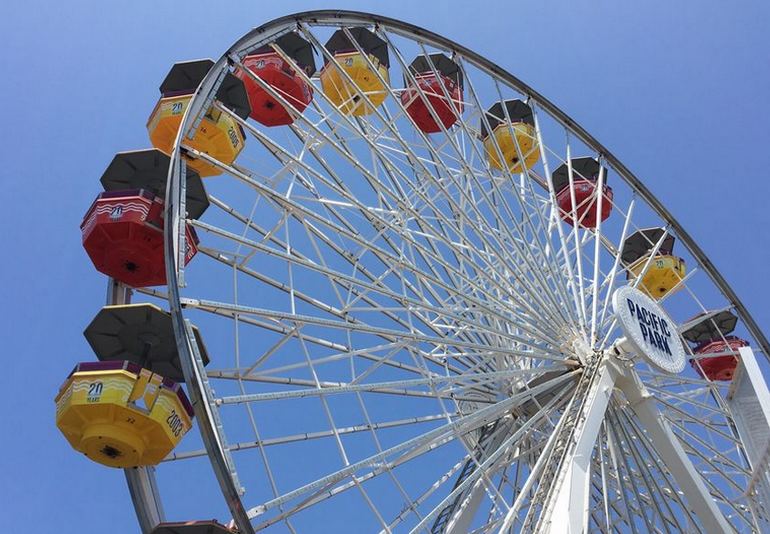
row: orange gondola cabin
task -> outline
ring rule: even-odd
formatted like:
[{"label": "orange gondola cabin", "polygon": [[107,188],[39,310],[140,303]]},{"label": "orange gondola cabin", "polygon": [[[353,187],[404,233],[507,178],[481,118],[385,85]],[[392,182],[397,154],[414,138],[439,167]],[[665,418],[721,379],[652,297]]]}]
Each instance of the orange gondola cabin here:
[{"label": "orange gondola cabin", "polygon": [[[552,174],[552,182],[560,212],[560,216],[563,221],[573,226],[577,222],[578,226],[591,229],[596,227],[598,220],[604,221],[611,215],[613,195],[612,189],[607,185],[607,177],[606,168],[602,173],[602,168],[596,159],[589,157],[573,158],[569,167],[566,163],[558,167]],[[598,196],[597,191],[600,174],[602,174],[602,199],[600,213],[597,203]],[[570,188],[570,166],[572,170],[572,188]]]},{"label": "orange gondola cabin", "polygon": [[401,101],[407,113],[419,129],[425,133],[435,133],[451,127],[458,119],[463,110],[463,78],[459,66],[453,61],[441,53],[419,56],[408,66],[413,79],[405,77],[405,89],[401,95]]},{"label": "orange gondola cabin", "polygon": [[[184,115],[198,86],[213,65],[213,61],[209,59],[176,63],[166,77],[160,87],[161,97],[146,123],[152,145],[167,154],[171,153]],[[245,139],[244,133],[240,125],[231,115],[212,105],[195,129],[192,139],[185,139],[184,144],[197,151],[207,154],[222,164],[229,165],[233,163],[244,147]],[[228,72],[217,90],[217,101],[243,120],[250,115],[251,110],[243,82]],[[189,157],[186,163],[203,177],[217,175],[223,172],[220,167],[202,158]]]},{"label": "orange gondola cabin", "polygon": [[[301,114],[313,99],[313,88],[297,71],[301,70],[309,79],[316,71],[311,44],[292,31],[280,37],[272,44],[281,50],[281,55],[271,45],[266,45],[247,55],[242,62],[251,75],[240,69],[234,73],[244,83],[251,108],[250,117],[266,126],[290,125],[295,121],[295,114]],[[250,76],[258,78],[281,98],[274,97],[268,90]]]}]

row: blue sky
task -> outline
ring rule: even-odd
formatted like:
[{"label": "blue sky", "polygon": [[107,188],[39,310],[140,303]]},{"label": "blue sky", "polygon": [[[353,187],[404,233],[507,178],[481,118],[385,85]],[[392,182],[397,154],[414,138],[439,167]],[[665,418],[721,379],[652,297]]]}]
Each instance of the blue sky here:
[{"label": "blue sky", "polygon": [[36,2],[8,2],[0,22],[4,42],[0,52],[5,125],[0,131],[3,150],[0,177],[5,205],[0,214],[3,257],[0,273],[4,282],[1,336],[5,370],[0,381],[4,393],[0,419],[5,427],[0,448],[0,486],[5,532],[19,532],[32,523],[39,532],[75,533],[96,532],[109,525],[112,532],[135,532],[135,521],[122,473],[93,464],[71,451],[53,424],[53,396],[74,363],[94,358],[81,333],[104,301],[105,279],[93,269],[80,245],[79,221],[99,189],[98,179],[115,152],[149,146],[144,123],[157,98],[157,86],[173,61],[218,55],[250,28],[287,13],[331,6],[377,12],[423,26],[480,52],[527,82],[567,112],[610,149],[647,184],[696,239],[732,285],[766,333],[770,330],[768,266],[767,205],[770,194],[770,121],[767,29],[770,25],[770,4],[763,2],[668,1],[654,0],[638,5],[606,1],[484,2],[435,3],[429,10],[422,2],[283,2],[226,2],[227,8],[212,11],[213,2]]}]

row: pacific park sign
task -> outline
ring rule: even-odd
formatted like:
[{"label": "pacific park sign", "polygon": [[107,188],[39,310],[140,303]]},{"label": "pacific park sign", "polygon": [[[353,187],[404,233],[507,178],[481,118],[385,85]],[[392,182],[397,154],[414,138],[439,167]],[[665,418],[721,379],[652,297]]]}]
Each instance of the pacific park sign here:
[{"label": "pacific park sign", "polygon": [[674,374],[680,373],[684,368],[686,360],[685,351],[675,325],[658,303],[641,291],[630,286],[623,286],[615,291],[613,295],[613,308],[618,321],[627,339],[638,353],[651,365],[663,371]]}]

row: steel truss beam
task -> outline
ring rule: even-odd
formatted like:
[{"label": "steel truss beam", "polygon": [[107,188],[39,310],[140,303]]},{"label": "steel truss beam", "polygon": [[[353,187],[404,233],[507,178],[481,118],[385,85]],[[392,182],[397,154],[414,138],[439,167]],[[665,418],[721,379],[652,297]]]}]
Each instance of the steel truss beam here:
[{"label": "steel truss beam", "polygon": [[553,504],[553,512],[549,519],[550,523],[544,531],[551,533],[575,534],[586,532],[589,518],[589,500],[593,450],[599,434],[612,393],[617,374],[614,366],[603,363],[593,381],[585,407],[581,415],[582,420],[575,423],[578,433],[575,439],[571,454],[562,475],[561,483],[557,485],[557,490],[552,498]]},{"label": "steel truss beam", "polygon": [[656,401],[643,384],[634,370],[626,367],[618,377],[616,384],[624,394],[631,408],[646,431],[655,450],[675,479],[687,502],[698,519],[705,532],[718,534],[735,530],[727,521],[709,492],[703,480],[686,454],[684,449],[665,418],[658,411]]},{"label": "steel truss beam", "polygon": [[[551,483],[535,495],[531,507],[541,506],[540,516],[534,529],[538,533],[559,534],[571,534],[587,532],[589,517],[589,502],[593,451],[612,395],[621,390],[629,406],[639,420],[655,450],[681,490],[688,505],[699,521],[704,532],[721,533],[735,531],[721,512],[670,426],[657,409],[656,401],[643,384],[633,368],[610,361],[602,361],[591,378],[585,391],[585,400],[576,416],[569,421],[572,431],[556,469],[552,476],[544,480]],[[514,518],[508,516],[500,529],[501,534],[511,527]],[[562,418],[571,418],[569,408]],[[545,495],[538,503],[538,494]],[[550,461],[559,461],[553,455]],[[530,514],[538,513],[533,509]]]}]

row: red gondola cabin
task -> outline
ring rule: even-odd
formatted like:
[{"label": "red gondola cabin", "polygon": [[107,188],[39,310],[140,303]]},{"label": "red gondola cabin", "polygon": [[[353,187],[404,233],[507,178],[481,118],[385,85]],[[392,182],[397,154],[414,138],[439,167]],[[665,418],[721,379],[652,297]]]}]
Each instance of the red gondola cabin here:
[{"label": "red gondola cabin", "polygon": [[[580,227],[592,229],[596,227],[598,220],[604,221],[610,216],[612,208],[613,193],[611,188],[607,185],[607,174],[605,169],[603,180],[601,212],[597,215],[597,196],[596,191],[601,168],[597,160],[589,157],[572,158],[573,189],[570,189],[569,168],[565,162],[552,173],[552,182],[560,212],[560,216],[563,221],[574,226],[575,219]],[[573,191],[574,189],[574,205],[573,202]]]},{"label": "red gondola cabin", "polygon": [[[133,287],[142,287],[166,284],[163,227],[163,200],[146,189],[104,192],[98,196],[86,214],[81,224],[83,245],[97,270],[117,280]],[[192,228],[187,226],[185,264],[197,253],[197,237]]]},{"label": "red gondola cabin", "polygon": [[699,356],[705,356],[698,359],[691,360],[691,365],[695,368],[698,373],[712,381],[731,381],[738,363],[738,350],[742,347],[748,346],[748,342],[736,336],[729,335],[722,339],[717,339],[703,343],[694,349],[694,353]]},{"label": "red gondola cabin", "polygon": [[690,360],[692,367],[702,376],[712,381],[731,381],[738,363],[739,349],[749,345],[747,341],[731,334],[737,325],[737,316],[727,310],[722,310],[702,313],[686,322],[682,327],[682,336],[690,342],[696,344],[693,351],[697,357]]},{"label": "red gondola cabin", "polygon": [[[422,55],[417,57],[408,67],[415,80],[405,79],[405,89],[401,96],[401,101],[409,115],[419,129],[426,133],[436,133],[442,129],[431,113],[431,108],[445,129],[450,128],[457,120],[463,109],[463,79],[462,74],[457,64],[442,54],[436,53],[429,56]],[[418,87],[425,94],[425,101],[421,96]]]},{"label": "red gondola cabin", "polygon": [[[301,114],[313,99],[313,88],[296,71],[293,64],[287,61],[268,44],[258,49],[243,59],[243,64],[250,72],[268,85]],[[294,118],[289,109],[243,70],[239,70],[234,74],[244,82],[251,108],[250,117],[266,126],[275,126],[293,124]],[[295,33],[288,33],[278,38],[274,44],[309,77],[315,73],[316,69],[311,45]]]}]

